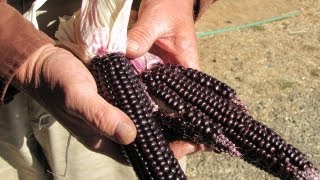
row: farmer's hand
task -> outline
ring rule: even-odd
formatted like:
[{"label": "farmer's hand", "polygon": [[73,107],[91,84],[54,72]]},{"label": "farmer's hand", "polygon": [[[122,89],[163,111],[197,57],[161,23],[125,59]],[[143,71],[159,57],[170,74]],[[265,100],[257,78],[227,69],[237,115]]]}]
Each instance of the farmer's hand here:
[{"label": "farmer's hand", "polygon": [[[199,69],[194,22],[193,19],[193,0],[142,0],[139,10],[137,21],[129,31],[128,33],[127,56],[132,58],[136,58],[144,54],[149,51],[157,55],[167,62],[179,64],[188,67]],[[175,141],[170,144],[171,147],[178,159],[184,156],[204,149],[204,146],[182,141]]]},{"label": "farmer's hand", "polygon": [[90,149],[99,152],[106,154],[113,157],[115,152],[110,152],[110,143],[114,143],[109,138],[114,140],[123,144],[127,144],[133,141],[136,135],[136,129],[129,117],[117,108],[106,102],[97,92],[97,87],[92,75],[79,59],[66,50],[49,45],[46,45],[35,52],[19,69],[15,77],[15,81],[21,85],[25,90],[51,113],[64,126],[82,143]]},{"label": "farmer's hand", "polygon": [[129,31],[128,33],[127,56],[131,58],[136,58],[144,54],[149,51],[157,55],[167,62],[179,64],[188,67],[199,69],[194,22],[193,17],[193,6],[194,0],[142,0],[138,13],[138,17],[137,21]]}]

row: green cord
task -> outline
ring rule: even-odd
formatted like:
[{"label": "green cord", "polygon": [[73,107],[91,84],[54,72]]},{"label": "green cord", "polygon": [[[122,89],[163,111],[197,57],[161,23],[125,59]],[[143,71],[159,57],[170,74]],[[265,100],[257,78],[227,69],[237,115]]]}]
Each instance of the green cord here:
[{"label": "green cord", "polygon": [[242,25],[235,26],[219,29],[211,31],[203,32],[198,32],[197,35],[199,37],[205,37],[207,36],[219,34],[227,32],[239,30],[239,29],[251,27],[258,26],[275,21],[281,20],[284,19],[295,16],[301,13],[301,11],[295,11],[288,13],[284,15],[275,17],[268,19],[267,19],[260,21],[255,22]]}]

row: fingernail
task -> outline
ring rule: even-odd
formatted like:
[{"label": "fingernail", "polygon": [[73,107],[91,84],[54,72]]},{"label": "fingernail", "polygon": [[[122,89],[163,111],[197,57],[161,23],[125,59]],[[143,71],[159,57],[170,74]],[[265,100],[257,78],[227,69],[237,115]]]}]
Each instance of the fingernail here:
[{"label": "fingernail", "polygon": [[201,69],[199,65],[200,64],[195,64],[194,67],[194,69],[196,69],[200,71],[201,71]]},{"label": "fingernail", "polygon": [[130,40],[129,40],[127,44],[127,50],[131,51],[132,52],[140,50],[139,49],[139,45],[136,41]]},{"label": "fingernail", "polygon": [[191,62],[186,66],[189,68],[191,68],[201,71],[201,69],[198,63],[195,63]]},{"label": "fingernail", "polygon": [[118,124],[115,130],[115,134],[114,135],[117,141],[122,144],[128,144],[132,142],[133,140],[134,129],[133,129],[132,125],[131,125],[126,122],[122,122]]}]

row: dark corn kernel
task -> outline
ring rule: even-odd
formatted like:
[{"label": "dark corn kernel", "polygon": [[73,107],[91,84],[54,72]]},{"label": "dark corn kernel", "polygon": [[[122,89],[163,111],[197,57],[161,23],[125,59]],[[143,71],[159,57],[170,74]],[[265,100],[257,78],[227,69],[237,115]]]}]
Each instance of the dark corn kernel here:
[{"label": "dark corn kernel", "polygon": [[[116,106],[126,113],[133,121],[137,129],[137,136],[133,143],[127,145],[123,145],[124,150],[139,179],[143,179],[147,180],[152,179],[169,179],[173,177],[180,177],[172,179],[186,179],[186,178],[178,163],[168,145],[167,141],[165,140],[161,130],[156,124],[156,120],[152,115],[154,108],[150,99],[144,89],[143,85],[135,74],[132,66],[123,54],[118,54],[114,53],[103,57],[98,57],[93,59],[90,69],[97,83],[99,94],[105,98],[109,102]],[[174,101],[171,103],[177,106]],[[173,162],[172,164],[168,164],[167,162]],[[171,172],[167,171],[171,168]]]},{"label": "dark corn kernel", "polygon": [[[319,172],[314,166],[300,151],[284,141],[278,134],[249,115],[245,105],[237,98],[235,92],[231,88],[217,80],[203,73],[193,69],[185,69],[181,66],[174,67],[174,65],[159,65],[159,66],[144,73],[141,77],[142,81],[146,84],[148,93],[160,100],[174,112],[174,114],[166,114],[166,110],[160,110],[153,115],[158,118],[167,139],[184,139],[192,141],[196,143],[202,143],[212,147],[214,151],[232,153],[243,158],[246,161],[276,176],[286,179],[315,179],[320,177]],[[176,101],[185,106],[181,106],[178,110]]]}]

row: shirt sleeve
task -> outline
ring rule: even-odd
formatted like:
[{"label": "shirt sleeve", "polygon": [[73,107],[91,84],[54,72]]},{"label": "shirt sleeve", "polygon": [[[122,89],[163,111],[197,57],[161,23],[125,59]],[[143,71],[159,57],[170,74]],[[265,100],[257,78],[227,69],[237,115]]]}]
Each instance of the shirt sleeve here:
[{"label": "shirt sleeve", "polygon": [[54,41],[42,32],[37,30],[33,25],[33,24],[23,18],[21,14],[5,2],[0,0],[0,65],[0,105],[4,103],[5,99],[12,99],[5,96],[7,89],[8,91],[8,95],[12,94],[14,90],[9,85],[16,73],[18,69],[25,61],[31,55],[38,49],[44,45],[52,43],[53,45]]},{"label": "shirt sleeve", "polygon": [[[194,19],[195,21],[198,20],[205,11],[212,3],[216,1],[217,0],[194,0],[194,7],[193,5],[194,13]],[[133,1],[132,10],[138,11],[141,1],[142,0],[135,0]]]},{"label": "shirt sleeve", "polygon": [[217,0],[195,0],[194,3],[194,20],[197,21],[205,11],[212,3],[216,1]]}]

